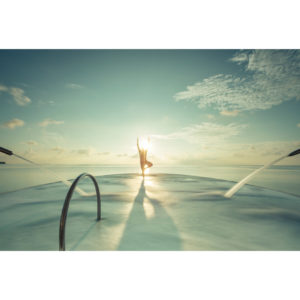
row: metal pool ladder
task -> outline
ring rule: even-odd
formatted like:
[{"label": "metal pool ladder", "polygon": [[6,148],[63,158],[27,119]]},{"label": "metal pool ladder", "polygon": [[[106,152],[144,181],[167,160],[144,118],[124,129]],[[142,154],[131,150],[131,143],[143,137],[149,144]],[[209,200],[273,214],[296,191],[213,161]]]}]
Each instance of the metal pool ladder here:
[{"label": "metal pool ladder", "polygon": [[95,187],[97,200],[97,220],[98,222],[101,218],[101,200],[99,187],[95,177],[87,173],[83,173],[77,177],[73,182],[66,196],[65,200],[61,214],[60,220],[59,237],[59,250],[61,251],[65,251],[65,229],[68,210],[70,201],[77,184],[81,178],[88,177],[93,181]]}]

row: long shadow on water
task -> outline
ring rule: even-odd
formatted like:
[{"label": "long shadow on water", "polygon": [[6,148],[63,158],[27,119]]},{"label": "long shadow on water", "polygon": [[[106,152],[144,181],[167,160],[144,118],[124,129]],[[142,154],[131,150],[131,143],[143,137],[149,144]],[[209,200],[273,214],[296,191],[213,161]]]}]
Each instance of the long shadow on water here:
[{"label": "long shadow on water", "polygon": [[168,214],[166,210],[159,200],[151,198],[147,195],[145,185],[143,179],[137,195],[135,199],[121,239],[117,250],[181,250],[181,242],[178,230],[172,219]]}]

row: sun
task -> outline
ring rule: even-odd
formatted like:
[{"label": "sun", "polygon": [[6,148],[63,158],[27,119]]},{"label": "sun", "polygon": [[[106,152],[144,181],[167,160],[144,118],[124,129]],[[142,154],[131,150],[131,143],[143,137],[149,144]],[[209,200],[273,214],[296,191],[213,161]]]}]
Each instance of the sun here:
[{"label": "sun", "polygon": [[148,150],[150,145],[148,140],[144,138],[140,140],[140,148],[145,149],[143,150]]}]

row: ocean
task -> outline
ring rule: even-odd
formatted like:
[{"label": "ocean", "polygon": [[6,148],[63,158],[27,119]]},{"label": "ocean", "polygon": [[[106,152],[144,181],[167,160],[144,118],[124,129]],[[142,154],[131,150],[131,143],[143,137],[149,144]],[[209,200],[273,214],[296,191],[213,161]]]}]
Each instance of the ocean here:
[{"label": "ocean", "polygon": [[[56,177],[43,171],[37,167],[23,164],[0,165],[0,193],[3,193],[29,187],[58,181]],[[208,177],[233,181],[237,182],[260,166],[222,166],[218,167],[214,166],[173,166],[165,165],[163,166],[155,166],[150,169],[150,174],[164,173],[173,174],[178,174]],[[300,166],[286,166],[276,165],[259,173],[249,184],[293,194],[300,196]],[[44,165],[44,167],[55,173],[58,176],[65,179],[74,179],[80,174],[84,172],[90,173],[95,176],[126,173],[136,173],[140,172],[138,165]]]}]

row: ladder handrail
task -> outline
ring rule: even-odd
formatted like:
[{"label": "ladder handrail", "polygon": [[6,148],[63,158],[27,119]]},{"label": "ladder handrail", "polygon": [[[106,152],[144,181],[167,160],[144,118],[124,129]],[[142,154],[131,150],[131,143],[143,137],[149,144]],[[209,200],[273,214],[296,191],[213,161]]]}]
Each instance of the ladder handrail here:
[{"label": "ladder handrail", "polygon": [[66,196],[65,200],[61,214],[60,220],[59,237],[59,250],[61,251],[65,251],[65,228],[68,210],[70,201],[77,184],[81,178],[88,177],[93,181],[96,190],[97,202],[97,220],[98,222],[101,218],[101,200],[99,187],[97,182],[95,178],[90,174],[86,173],[82,173],[74,180]]}]

